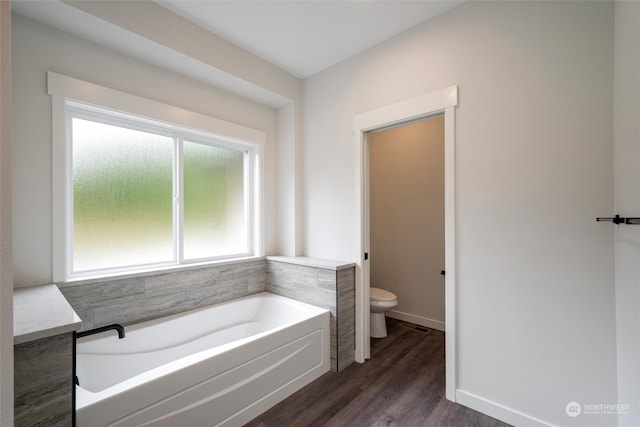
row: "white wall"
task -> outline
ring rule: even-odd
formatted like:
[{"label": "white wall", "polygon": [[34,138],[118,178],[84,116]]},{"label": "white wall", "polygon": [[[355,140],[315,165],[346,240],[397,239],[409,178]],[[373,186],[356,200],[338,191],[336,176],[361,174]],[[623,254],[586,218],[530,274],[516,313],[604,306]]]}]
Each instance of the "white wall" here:
[{"label": "white wall", "polygon": [[560,425],[612,425],[616,417],[594,414],[570,419],[564,410],[568,402],[616,403],[616,369],[612,231],[594,220],[612,209],[613,4],[597,2],[468,2],[382,45],[307,79],[304,88],[304,250],[308,256],[356,260],[354,234],[356,157],[352,126],[354,115],[452,85],[458,85],[460,96],[456,114],[456,184],[458,399],[519,424],[539,421]]},{"label": "white wall", "polygon": [[9,427],[13,425],[14,390],[13,385],[13,314],[12,231],[11,223],[12,211],[12,192],[11,188],[12,178],[11,151],[12,142],[11,129],[11,24],[10,3],[2,1],[0,5],[0,425]]},{"label": "white wall", "polygon": [[[616,2],[615,19],[615,88],[614,95],[615,107],[614,131],[615,153],[615,212],[623,216],[640,217],[640,2]],[[615,251],[616,255],[615,275],[616,283],[617,344],[618,354],[618,399],[621,404],[630,404],[629,411],[620,415],[620,426],[640,426],[640,262],[640,226],[623,226],[615,227],[616,241]]]},{"label": "white wall", "polygon": [[445,330],[445,283],[441,272],[445,265],[444,155],[444,116],[437,117],[403,126],[370,133],[368,137],[370,173],[370,277],[371,286],[385,289],[398,295],[398,306],[386,313],[390,317],[441,330]]},{"label": "white wall", "polygon": [[13,27],[14,149],[14,260],[15,282],[16,287],[49,283],[52,281],[51,166],[51,101],[46,89],[46,70],[96,83],[264,131],[268,134],[265,155],[266,251],[271,254],[277,250],[277,117],[275,110],[118,53],[112,50],[14,14]]}]

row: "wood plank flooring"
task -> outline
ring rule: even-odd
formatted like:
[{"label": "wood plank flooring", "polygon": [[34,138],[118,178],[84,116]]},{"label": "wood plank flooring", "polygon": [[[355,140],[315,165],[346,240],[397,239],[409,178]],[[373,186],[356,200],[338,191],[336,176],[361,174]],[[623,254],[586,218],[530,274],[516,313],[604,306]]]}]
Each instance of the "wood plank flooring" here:
[{"label": "wood plank flooring", "polygon": [[507,427],[509,425],[445,399],[445,375],[444,332],[423,328],[416,330],[415,325],[387,318],[388,336],[383,339],[371,339],[371,358],[364,364],[354,363],[339,374],[329,372],[250,422],[245,427],[323,426],[376,427],[387,426],[410,427],[426,426],[441,427]]}]

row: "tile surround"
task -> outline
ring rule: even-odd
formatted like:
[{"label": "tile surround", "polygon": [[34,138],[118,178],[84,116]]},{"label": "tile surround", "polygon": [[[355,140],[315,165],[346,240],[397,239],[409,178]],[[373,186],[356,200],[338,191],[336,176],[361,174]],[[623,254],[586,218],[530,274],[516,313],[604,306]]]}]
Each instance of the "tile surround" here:
[{"label": "tile surround", "polygon": [[224,264],[180,271],[152,274],[145,276],[108,280],[90,280],[61,285],[60,289],[82,320],[82,331],[111,323],[131,324],[166,316],[230,300],[264,291],[264,259],[238,263]]},{"label": "tile surround", "polygon": [[335,261],[301,257],[268,257],[263,259],[200,268],[119,279],[80,281],[59,286],[61,291],[82,320],[82,331],[111,323],[132,324],[234,299],[263,291],[267,291],[331,310],[331,341],[332,369],[338,371],[352,363],[355,342],[354,275],[353,265]]},{"label": "tile surround", "polygon": [[355,361],[354,357],[355,343],[355,270],[352,264],[305,258],[267,257],[266,266],[266,291],[322,307],[330,310],[330,342],[331,366],[332,370],[339,372]]},{"label": "tile surround", "polygon": [[354,270],[353,265],[336,261],[299,257],[269,257],[257,260],[127,278],[107,280],[88,280],[61,285],[60,289],[82,320],[82,331],[111,323],[132,324],[238,298],[260,292],[266,291],[329,309],[331,313],[331,343],[332,369],[338,371],[352,363],[355,341],[355,331]]},{"label": "tile surround", "polygon": [[[269,257],[269,258],[177,271],[116,279],[86,280],[58,286],[59,290],[82,320],[80,331],[112,323],[131,324],[234,299],[263,291],[268,291],[331,310],[331,365],[333,371],[340,371],[353,362],[355,337],[354,328],[355,315],[354,300],[354,265],[331,261],[301,258]],[[72,354],[73,333],[65,332],[43,338],[34,335],[26,336],[15,344],[15,426],[30,425],[65,426],[71,424],[72,404]]]},{"label": "tile surround", "polygon": [[72,390],[73,333],[65,333],[54,336],[39,339],[14,346],[14,423],[16,427],[41,425],[54,427],[71,425],[73,405]]},{"label": "tile surround", "polygon": [[355,267],[338,270],[337,275],[337,315],[338,319],[337,328],[337,345],[338,371],[342,370],[354,362],[355,362]]}]

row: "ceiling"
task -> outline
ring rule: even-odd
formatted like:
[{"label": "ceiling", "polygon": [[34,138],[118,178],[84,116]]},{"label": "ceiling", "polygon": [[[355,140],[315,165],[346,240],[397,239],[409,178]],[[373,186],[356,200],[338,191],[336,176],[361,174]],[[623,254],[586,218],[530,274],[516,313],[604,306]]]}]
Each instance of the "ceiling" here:
[{"label": "ceiling", "polygon": [[[460,4],[465,0],[289,0],[283,1],[259,0],[148,0],[155,3],[299,78],[304,79],[428,20]],[[291,102],[286,96],[216,68],[204,62],[163,45],[84,11],[72,2],[61,0],[12,0],[12,11],[22,15],[166,69],[225,90],[240,96],[271,107],[278,108]],[[116,3],[121,0],[96,0]]]},{"label": "ceiling", "polygon": [[298,77],[303,79],[346,59],[434,17],[460,4],[464,0],[356,0],[342,1],[320,0],[257,1],[183,0],[154,0],[158,4],[262,58]]}]

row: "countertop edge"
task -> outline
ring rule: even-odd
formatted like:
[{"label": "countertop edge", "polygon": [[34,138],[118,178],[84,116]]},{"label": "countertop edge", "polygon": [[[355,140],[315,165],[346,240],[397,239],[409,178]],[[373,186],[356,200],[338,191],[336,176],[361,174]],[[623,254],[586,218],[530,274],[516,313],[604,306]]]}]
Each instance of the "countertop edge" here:
[{"label": "countertop edge", "polygon": [[16,288],[13,295],[14,305],[14,345],[20,344],[65,333],[70,333],[80,328],[81,320],[55,284],[23,288]]}]

